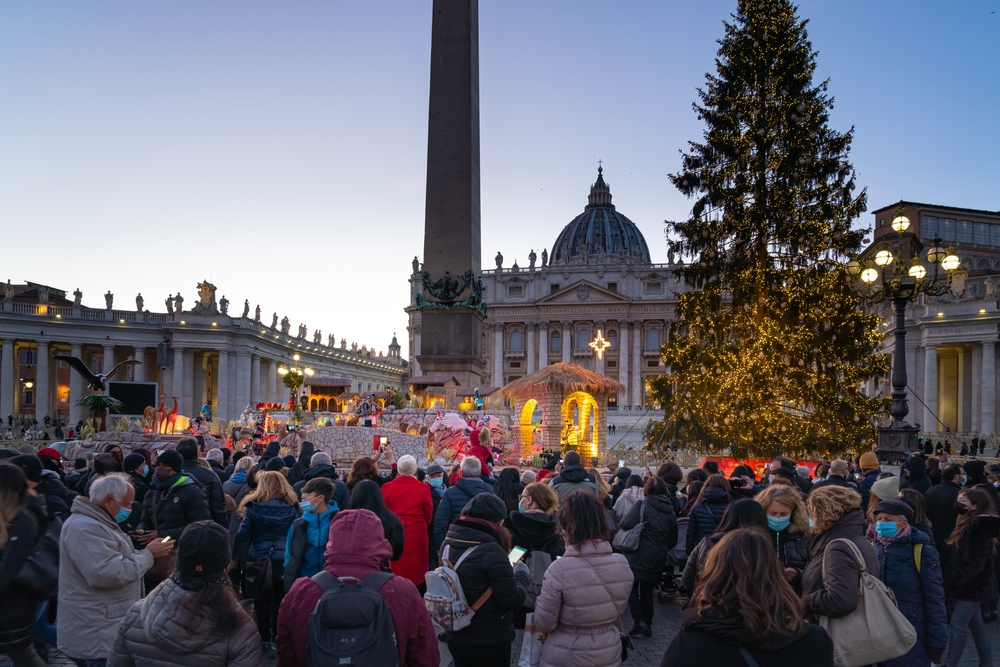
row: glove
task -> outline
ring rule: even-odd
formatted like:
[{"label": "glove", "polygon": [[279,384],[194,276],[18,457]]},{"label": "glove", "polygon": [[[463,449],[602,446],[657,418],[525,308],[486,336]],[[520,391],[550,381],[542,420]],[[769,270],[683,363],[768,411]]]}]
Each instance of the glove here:
[{"label": "glove", "polygon": [[530,570],[526,564],[522,561],[518,561],[518,563],[514,566],[513,570],[516,577],[520,575],[526,576],[530,577]]},{"label": "glove", "polygon": [[927,652],[933,663],[937,664],[941,664],[943,661],[943,649],[941,648],[926,647]]}]

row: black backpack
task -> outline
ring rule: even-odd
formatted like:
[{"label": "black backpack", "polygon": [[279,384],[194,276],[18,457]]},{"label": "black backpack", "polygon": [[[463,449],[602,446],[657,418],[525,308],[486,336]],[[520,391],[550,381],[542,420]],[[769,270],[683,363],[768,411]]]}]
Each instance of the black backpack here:
[{"label": "black backpack", "polygon": [[314,576],[313,580],[323,591],[309,619],[306,665],[310,667],[327,667],[331,665],[362,665],[366,667],[398,667],[398,655],[393,621],[389,606],[378,591],[394,574],[375,571],[362,579],[351,577],[336,577],[324,570]]}]

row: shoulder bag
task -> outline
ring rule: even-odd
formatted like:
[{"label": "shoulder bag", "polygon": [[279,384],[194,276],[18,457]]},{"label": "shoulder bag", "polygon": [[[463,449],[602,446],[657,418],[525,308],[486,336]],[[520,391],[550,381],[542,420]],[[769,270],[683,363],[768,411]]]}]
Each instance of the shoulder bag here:
[{"label": "shoulder bag", "polygon": [[628,530],[620,529],[616,534],[612,543],[612,547],[617,551],[622,552],[635,552],[639,547],[640,540],[644,525],[644,515],[645,503],[643,499],[640,504],[639,520],[637,524]]},{"label": "shoulder bag", "polygon": [[825,629],[831,638],[834,646],[834,664],[838,667],[860,667],[889,660],[906,654],[917,640],[916,630],[897,607],[894,595],[886,586],[869,572],[861,552],[853,542],[842,537],[831,541],[824,550],[822,565],[823,587],[830,588],[826,563],[830,548],[836,541],[848,545],[860,569],[859,601],[855,611],[838,618],[823,616],[819,617],[819,625]]},{"label": "shoulder bag", "polygon": [[14,579],[19,586],[35,595],[39,599],[49,599],[55,596],[58,591],[59,559],[59,547],[60,535],[63,522],[60,517],[52,517],[42,526],[38,538]]}]

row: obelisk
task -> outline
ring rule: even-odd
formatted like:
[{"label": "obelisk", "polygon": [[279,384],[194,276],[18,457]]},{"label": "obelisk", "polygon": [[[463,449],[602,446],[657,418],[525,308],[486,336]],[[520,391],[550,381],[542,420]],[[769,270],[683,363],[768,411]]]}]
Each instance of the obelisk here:
[{"label": "obelisk", "polygon": [[481,264],[478,16],[478,0],[433,0],[425,222],[423,287],[417,304],[421,312],[422,333],[417,359],[424,375],[451,375],[457,378],[462,388],[468,390],[481,385],[485,364],[482,359],[482,324],[485,314],[479,277]]}]

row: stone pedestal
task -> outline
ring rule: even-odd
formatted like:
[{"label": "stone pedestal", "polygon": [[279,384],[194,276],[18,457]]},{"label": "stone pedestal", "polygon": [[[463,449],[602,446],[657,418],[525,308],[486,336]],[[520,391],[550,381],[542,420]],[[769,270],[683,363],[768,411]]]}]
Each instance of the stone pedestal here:
[{"label": "stone pedestal", "polygon": [[421,353],[416,357],[424,375],[450,375],[455,377],[464,390],[486,385],[486,365],[482,358],[482,317],[474,312],[425,310],[422,315]]},{"label": "stone pedestal", "polygon": [[901,464],[909,454],[918,448],[918,437],[919,429],[904,421],[893,421],[889,426],[878,429],[878,444],[876,452],[881,462],[896,465]]}]

